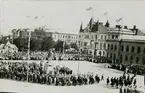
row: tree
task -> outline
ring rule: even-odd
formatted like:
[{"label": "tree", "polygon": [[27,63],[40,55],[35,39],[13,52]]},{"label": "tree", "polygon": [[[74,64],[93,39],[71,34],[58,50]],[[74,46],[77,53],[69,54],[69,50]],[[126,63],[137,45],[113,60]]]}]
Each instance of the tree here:
[{"label": "tree", "polygon": [[41,46],[42,40],[38,39],[36,39],[32,38],[30,42],[30,49],[33,51],[40,51],[41,50]]},{"label": "tree", "polygon": [[39,27],[40,28],[35,28],[33,33],[34,37],[41,39],[45,37],[46,35],[45,28]]},{"label": "tree", "polygon": [[28,39],[26,38],[17,38],[15,39],[14,39],[13,43],[18,47],[19,51],[22,51],[28,49]]},{"label": "tree", "polygon": [[78,45],[76,43],[72,43],[70,44],[71,48],[73,48],[77,50],[78,50]]},{"label": "tree", "polygon": [[54,47],[56,51],[62,51],[63,49],[63,41],[59,40],[55,43]]},{"label": "tree", "polygon": [[64,49],[69,49],[70,47],[70,45],[66,44],[64,45]]},{"label": "tree", "polygon": [[53,37],[44,37],[42,42],[41,45],[41,50],[43,51],[46,50],[44,51],[48,51],[54,46],[54,42],[52,38]]}]

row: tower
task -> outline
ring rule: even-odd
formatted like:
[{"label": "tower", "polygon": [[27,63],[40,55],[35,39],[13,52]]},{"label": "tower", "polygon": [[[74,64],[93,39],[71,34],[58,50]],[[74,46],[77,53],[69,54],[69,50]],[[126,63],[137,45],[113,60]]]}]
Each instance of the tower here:
[{"label": "tower", "polygon": [[80,28],[79,32],[83,32],[82,26],[82,22]]},{"label": "tower", "polygon": [[107,19],[107,23],[106,21],[105,27],[109,27],[110,25]]}]

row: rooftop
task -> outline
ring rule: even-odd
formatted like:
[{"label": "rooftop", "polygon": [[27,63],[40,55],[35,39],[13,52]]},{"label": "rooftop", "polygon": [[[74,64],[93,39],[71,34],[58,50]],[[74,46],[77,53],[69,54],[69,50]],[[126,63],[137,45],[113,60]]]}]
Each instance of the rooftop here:
[{"label": "rooftop", "polygon": [[141,43],[141,41],[145,42],[145,36],[133,35],[122,35],[122,37],[121,37],[123,41],[140,41]]}]

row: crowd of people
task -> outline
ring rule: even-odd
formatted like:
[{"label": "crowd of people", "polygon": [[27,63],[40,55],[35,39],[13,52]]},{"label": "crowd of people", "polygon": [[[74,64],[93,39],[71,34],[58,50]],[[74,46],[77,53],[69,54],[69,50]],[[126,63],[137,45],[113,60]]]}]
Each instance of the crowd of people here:
[{"label": "crowd of people", "polygon": [[136,73],[140,75],[144,75],[145,73],[145,67],[143,66],[136,65],[132,65],[128,64],[130,65],[124,64],[112,64],[111,68],[112,66],[113,69],[122,70],[120,71],[125,71],[127,67],[129,69],[128,72],[129,73],[134,73],[132,74]]},{"label": "crowd of people", "polygon": [[[0,62],[0,78],[3,79],[10,79],[20,81],[27,81],[33,83],[37,83],[50,85],[63,86],[69,86],[74,85],[72,86],[80,85],[84,85],[98,83],[101,81],[104,81],[104,75],[101,76],[95,75],[91,73],[85,74],[74,74],[72,70],[67,67],[63,66],[56,66],[51,70],[47,70],[50,68],[47,62],[44,64],[43,62],[37,63],[29,63],[29,64],[25,62]],[[117,89],[120,86],[129,86],[132,84],[132,80],[135,86],[136,84],[136,80],[133,81],[133,78],[128,77],[124,76],[120,77],[115,77],[109,78],[109,76],[106,80],[107,85],[111,85],[113,88],[115,85]]]},{"label": "crowd of people", "polygon": [[3,79],[10,79],[20,81],[24,81],[28,80],[28,82],[44,84],[53,85],[59,86],[57,85],[63,86],[68,85],[68,86],[72,85],[76,86],[77,85],[90,84],[94,84],[95,82],[99,83],[100,81],[100,80],[99,76],[96,75],[94,79],[94,76],[91,74],[74,74],[70,68],[63,66],[64,67],[57,66],[53,67],[53,70],[47,71],[45,66],[43,66],[43,63],[38,64],[36,63],[29,63],[29,64],[25,62],[12,62],[14,63],[8,62],[0,62],[0,78]]},{"label": "crowd of people", "polygon": [[[62,60],[82,60],[82,56],[81,58],[78,54],[68,53],[64,53],[54,52],[50,55],[52,55],[51,59],[54,60],[59,60],[57,59]],[[0,53],[0,57],[4,59],[5,60],[23,60],[28,59],[28,53],[26,52],[16,52],[14,53]],[[33,51],[33,53],[31,50],[30,55],[30,60],[47,60],[51,57],[49,57],[49,52],[41,51],[42,52],[38,51],[40,52],[36,51],[37,52]]]},{"label": "crowd of people", "polygon": [[109,85],[110,84],[113,88],[115,85],[116,88],[120,88],[118,87],[122,88],[123,86],[127,87],[131,87],[133,86],[131,85],[136,86],[136,81],[137,83],[136,79],[133,78],[136,76],[130,77],[129,74],[127,78],[124,74],[123,76],[117,77],[113,77],[109,79],[109,76],[106,81],[107,85]]}]

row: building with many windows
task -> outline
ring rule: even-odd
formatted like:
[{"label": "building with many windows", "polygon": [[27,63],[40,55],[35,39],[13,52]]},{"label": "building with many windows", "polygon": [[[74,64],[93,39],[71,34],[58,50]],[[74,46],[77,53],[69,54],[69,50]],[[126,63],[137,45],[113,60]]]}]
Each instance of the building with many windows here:
[{"label": "building with many windows", "polygon": [[82,28],[82,24],[80,28],[79,39],[80,40],[79,43],[80,48],[81,52],[82,52],[89,55],[100,56],[107,56],[106,47],[107,32],[105,31],[107,31],[105,25],[104,27],[102,22],[99,22],[99,20],[96,22],[93,21],[93,18],[91,18],[89,22],[89,23],[85,29]]},{"label": "building with many windows", "polygon": [[141,36],[133,35],[134,36],[123,35],[122,38],[121,43],[121,47],[120,56],[121,62],[125,63],[126,64],[132,63],[135,64],[145,64],[145,36]]},{"label": "building with many windows", "polygon": [[[140,64],[144,63],[144,54],[142,54],[140,52],[135,52],[134,54],[128,54],[131,48],[131,45],[134,45],[134,47],[132,48],[136,49],[135,45],[136,46],[139,46],[137,45],[144,47],[145,40],[144,42],[145,37],[143,32],[136,28],[136,26],[135,25],[132,29],[128,29],[127,26],[124,26],[124,28],[119,25],[116,25],[116,27],[110,27],[109,24],[108,20],[104,26],[100,21],[94,22],[93,23],[92,17],[89,23],[86,28],[83,29],[81,24],[79,36],[80,41],[79,42],[79,44],[80,48],[82,53],[86,53],[85,54],[94,56],[99,57],[105,58],[105,61],[117,62],[122,63],[130,63],[128,62],[135,63],[140,63]],[[129,58],[130,56],[134,58],[134,57],[137,59],[132,59],[130,62]],[[126,50],[122,51],[121,49],[123,48],[122,46],[126,47]],[[143,51],[145,51],[143,48],[138,48],[138,50]],[[127,39],[123,36],[126,36],[131,39]],[[138,40],[136,40],[137,38],[138,36]],[[128,46],[125,45],[129,44],[128,45]]]},{"label": "building with many windows", "polygon": [[[58,41],[59,40],[63,41],[68,44],[73,43],[79,44],[78,43],[79,39],[78,35],[79,36],[78,34],[74,34],[62,33],[54,32],[50,32],[52,33],[52,37],[54,41]],[[50,33],[49,31],[48,33]]]}]

